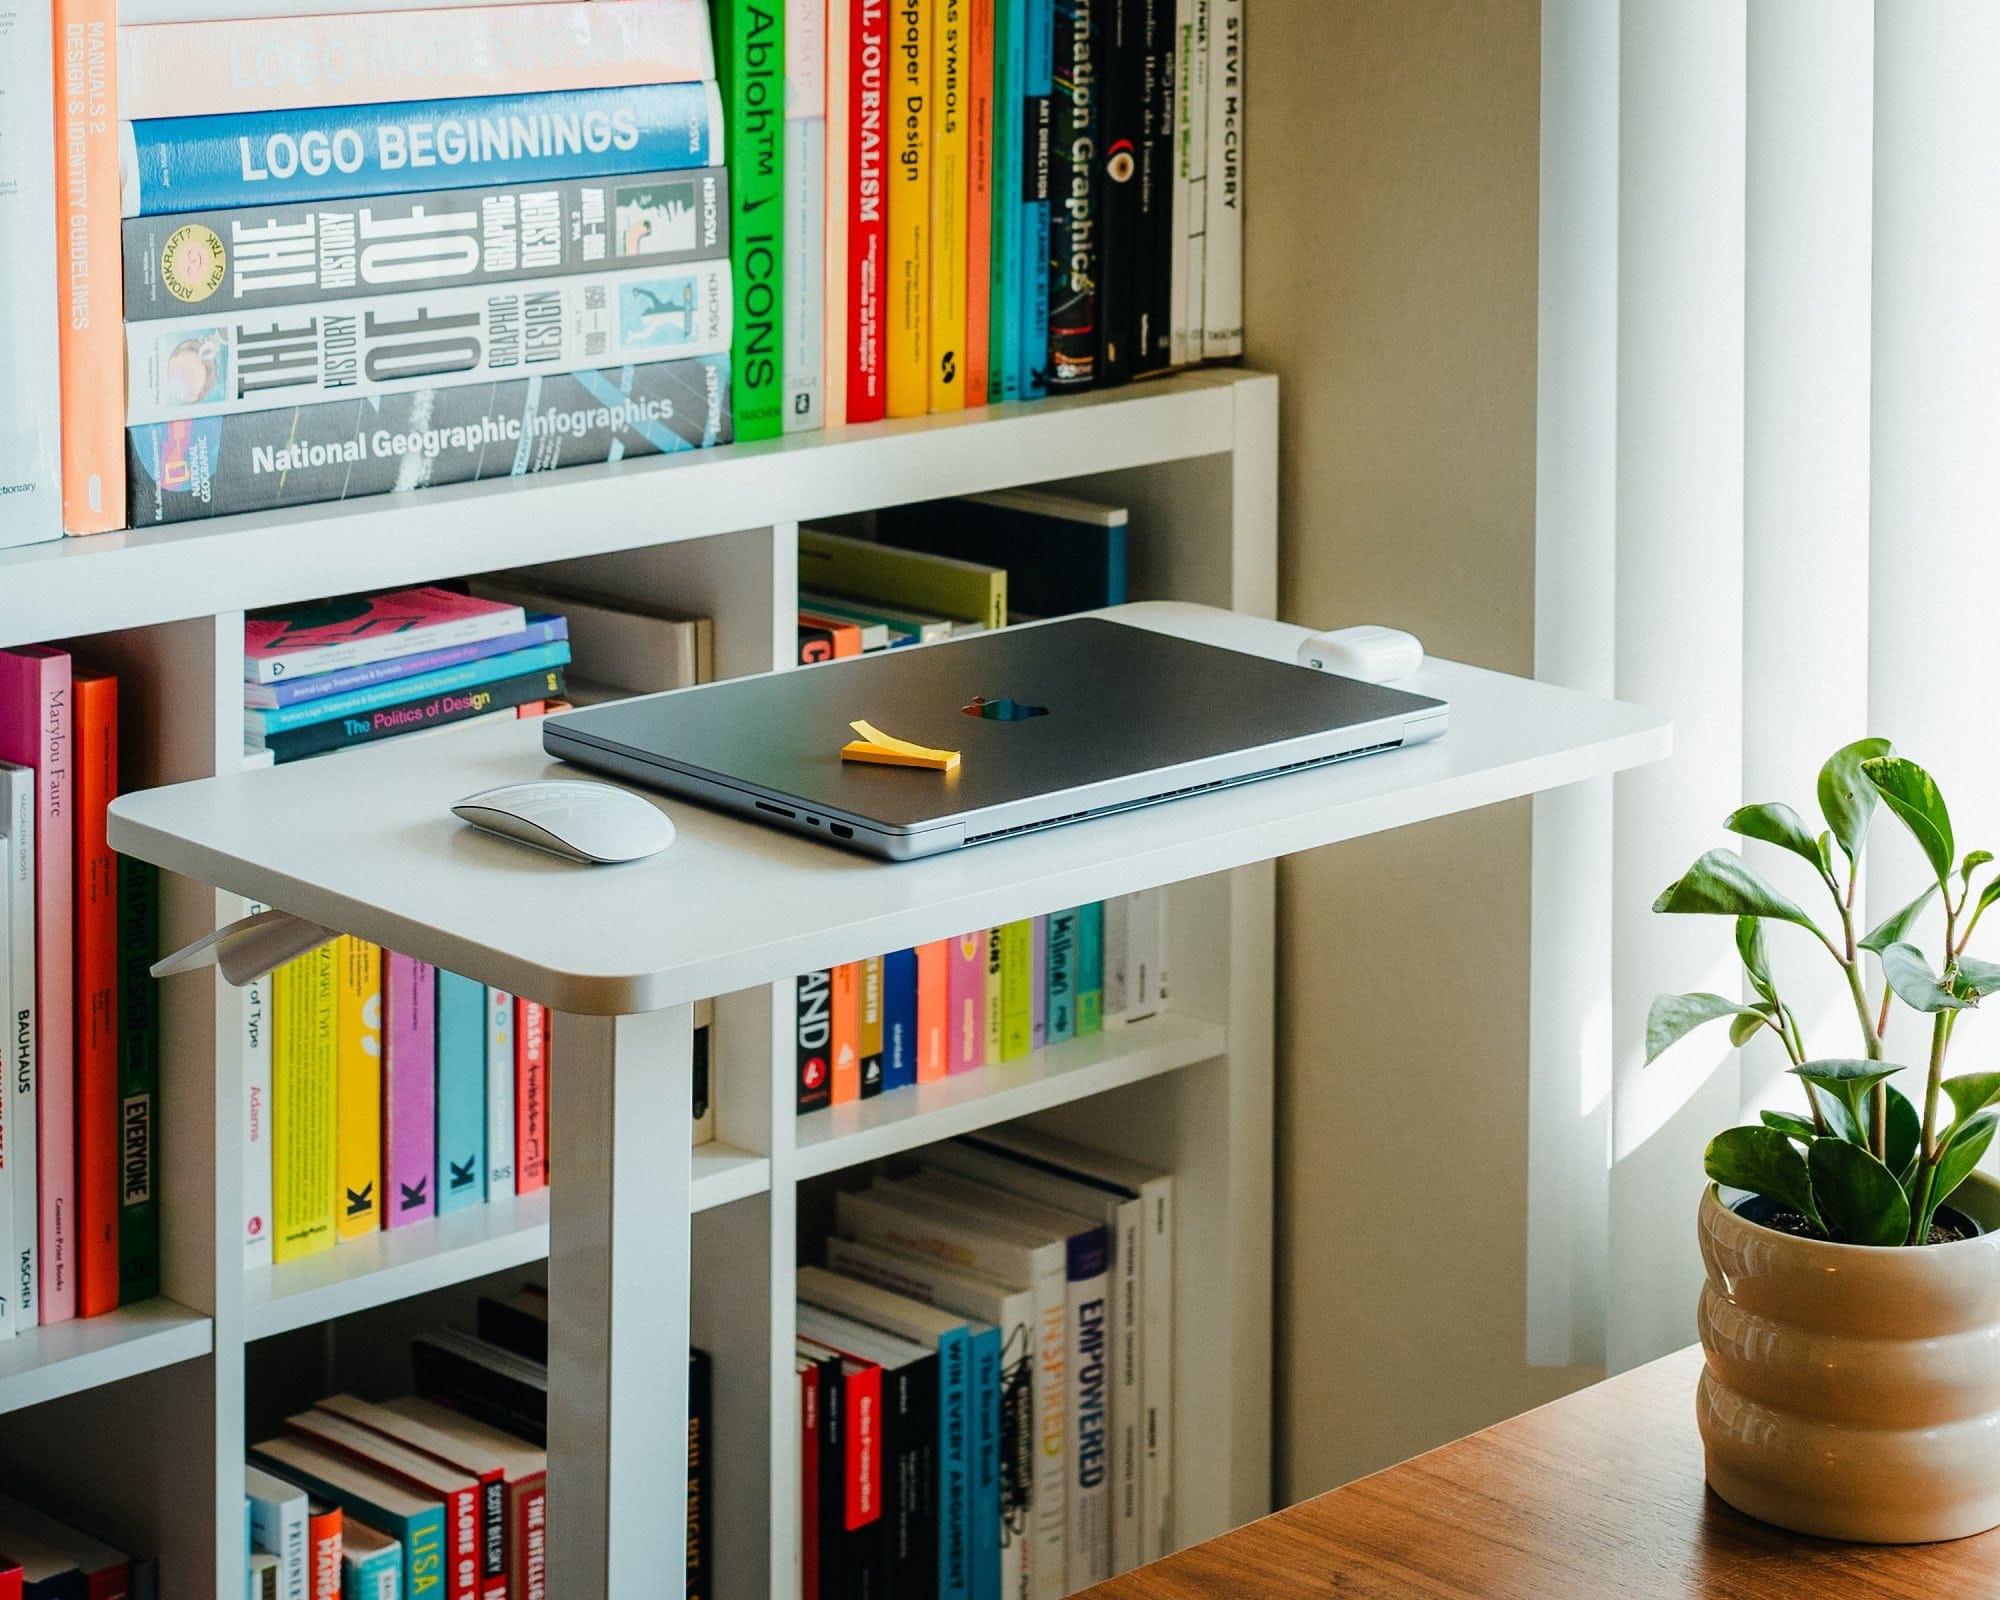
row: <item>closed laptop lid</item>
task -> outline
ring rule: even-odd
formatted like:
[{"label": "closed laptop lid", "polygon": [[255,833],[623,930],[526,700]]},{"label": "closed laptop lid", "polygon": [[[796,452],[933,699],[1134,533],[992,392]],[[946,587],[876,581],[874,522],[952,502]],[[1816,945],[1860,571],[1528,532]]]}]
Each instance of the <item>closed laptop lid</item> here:
[{"label": "closed laptop lid", "polygon": [[[1268,746],[1273,766],[1284,765],[1283,746],[1346,727],[1436,712],[1439,701],[1095,617],[1062,619],[609,704],[552,719],[546,733],[553,753],[573,741],[794,802],[805,809],[914,830],[977,812],[1142,774],[1160,773],[1164,790],[1174,769]],[[953,772],[847,763],[839,754],[857,718],[898,739],[963,752]]]}]

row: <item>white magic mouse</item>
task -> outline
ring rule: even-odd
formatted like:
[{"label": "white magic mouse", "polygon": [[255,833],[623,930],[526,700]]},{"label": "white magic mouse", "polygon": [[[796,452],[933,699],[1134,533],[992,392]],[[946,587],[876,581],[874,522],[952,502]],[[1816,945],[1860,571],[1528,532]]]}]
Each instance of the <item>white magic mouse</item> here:
[{"label": "white magic mouse", "polygon": [[576,862],[604,864],[638,860],[664,851],[676,838],[673,822],[653,804],[628,790],[595,781],[551,779],[512,784],[469,795],[452,806],[453,813],[470,824]]}]

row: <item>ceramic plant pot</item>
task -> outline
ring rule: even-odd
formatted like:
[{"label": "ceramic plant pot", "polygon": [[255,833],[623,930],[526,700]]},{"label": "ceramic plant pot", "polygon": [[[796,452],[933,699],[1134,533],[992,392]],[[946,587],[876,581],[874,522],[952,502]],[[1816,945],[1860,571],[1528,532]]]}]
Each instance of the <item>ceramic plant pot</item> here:
[{"label": "ceramic plant pot", "polygon": [[[1726,1206],[1711,1185],[1699,1206],[1700,1245],[1707,1272],[1698,1318],[1707,1360],[1696,1400],[1709,1484],[1724,1501],[1757,1519],[1814,1536],[1877,1543],[1912,1543],[1964,1537],[2000,1525],[2000,1232],[1923,1248],[1867,1248],[1799,1238],[1748,1221]],[[1952,1204],[1988,1230],[2000,1230],[2000,1182],[1976,1173],[1952,1196]]]}]

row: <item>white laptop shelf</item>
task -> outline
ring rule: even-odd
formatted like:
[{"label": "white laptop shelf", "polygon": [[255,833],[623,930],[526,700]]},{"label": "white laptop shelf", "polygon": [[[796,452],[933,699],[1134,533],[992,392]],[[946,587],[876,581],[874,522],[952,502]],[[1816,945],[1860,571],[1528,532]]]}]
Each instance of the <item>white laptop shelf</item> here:
[{"label": "white laptop shelf", "polygon": [[[330,1388],[394,1381],[409,1333],[462,1313],[474,1289],[546,1269],[552,1292],[550,1581],[563,1598],[649,1594],[682,1564],[686,1343],[714,1355],[714,1567],[723,1600],[795,1596],[798,1518],[792,1288],[802,1183],[991,1123],[1023,1117],[1177,1174],[1175,1537],[1190,1543],[1269,1509],[1274,858],[1657,760],[1669,744],[1665,719],[1641,710],[1438,660],[1409,686],[1452,701],[1452,731],[1435,743],[916,863],[890,866],[668,801],[681,837],[664,856],[618,869],[577,869],[463,828],[446,808],[467,791],[550,771],[534,725],[491,724],[256,773],[239,770],[241,611],[199,612],[196,592],[232,606],[536,559],[564,563],[592,585],[715,615],[721,671],[769,670],[792,658],[797,520],[904,500],[1052,480],[1132,507],[1134,596],[1194,600],[1267,616],[1275,606],[1275,381],[1219,371],[1086,400],[887,425],[646,465],[269,523],[258,537],[294,589],[223,567],[196,591],[189,549],[249,559],[239,523],[46,558],[98,586],[119,630],[97,642],[131,677],[152,735],[139,781],[206,780],[120,800],[112,842],[170,868],[167,939],[192,938],[254,897],[556,1006],[552,1189],[271,1269],[241,1267],[241,998],[211,974],[167,985],[163,1094],[166,1299],[0,1349],[0,1459],[24,1461],[27,1483],[163,1556],[164,1593],[237,1595],[243,1542],[240,1471],[245,1432]],[[801,1118],[793,1112],[792,977],[800,971],[1153,885],[1170,885],[1170,1011],[1009,1064]],[[717,1141],[689,1151],[690,1004],[715,996]],[[73,631],[84,616],[52,582],[36,590]],[[7,605],[0,640],[38,638]],[[338,523],[347,554],[320,541]]]}]

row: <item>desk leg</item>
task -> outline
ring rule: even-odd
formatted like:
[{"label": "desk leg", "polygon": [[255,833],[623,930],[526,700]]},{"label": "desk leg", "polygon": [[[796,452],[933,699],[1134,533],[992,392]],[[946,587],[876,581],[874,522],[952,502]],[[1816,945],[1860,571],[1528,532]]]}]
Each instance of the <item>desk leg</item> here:
[{"label": "desk leg", "polygon": [[690,1248],[689,1204],[692,1007],[681,1007],[638,1017],[557,1017],[550,1090],[551,1138],[548,1564],[550,1593],[571,1600],[623,1600],[666,1593],[684,1570]]}]

